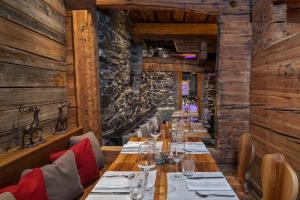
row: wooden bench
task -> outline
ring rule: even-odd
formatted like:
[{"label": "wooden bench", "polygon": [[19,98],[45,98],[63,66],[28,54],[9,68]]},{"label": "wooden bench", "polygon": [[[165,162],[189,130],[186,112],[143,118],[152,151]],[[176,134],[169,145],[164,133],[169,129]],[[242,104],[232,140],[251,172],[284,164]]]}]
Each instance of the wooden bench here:
[{"label": "wooden bench", "polygon": [[[26,169],[30,169],[43,166],[48,164],[48,159],[50,155],[56,152],[69,148],[69,141],[70,137],[83,134],[82,128],[77,128],[71,130],[64,134],[60,135],[52,135],[47,137],[47,142],[46,142],[35,147],[18,150],[19,149],[12,150],[0,156],[0,188],[10,185],[18,183],[21,173]],[[122,148],[121,146],[104,146],[100,148],[103,151],[105,167],[100,172],[100,176],[104,173],[110,164],[116,159],[120,152]],[[85,199],[92,189],[98,180],[85,188],[84,194],[78,199]]]}]

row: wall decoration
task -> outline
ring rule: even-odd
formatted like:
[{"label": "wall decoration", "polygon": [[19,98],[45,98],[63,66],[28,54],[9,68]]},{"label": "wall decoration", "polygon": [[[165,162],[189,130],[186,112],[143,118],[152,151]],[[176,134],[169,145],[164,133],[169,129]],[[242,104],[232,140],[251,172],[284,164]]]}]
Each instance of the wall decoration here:
[{"label": "wall decoration", "polygon": [[19,110],[20,113],[33,113],[33,121],[23,129],[22,138],[22,144],[21,148],[23,148],[32,147],[45,142],[46,140],[45,141],[43,130],[40,125],[39,117],[39,113],[40,109],[36,106],[31,106],[25,109],[23,105],[20,105]]}]

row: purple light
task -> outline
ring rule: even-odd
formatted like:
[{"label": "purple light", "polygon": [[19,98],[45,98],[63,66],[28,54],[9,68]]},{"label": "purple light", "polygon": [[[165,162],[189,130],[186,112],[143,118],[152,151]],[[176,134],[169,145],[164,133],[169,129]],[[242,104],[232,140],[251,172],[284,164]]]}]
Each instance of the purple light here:
[{"label": "purple light", "polygon": [[198,57],[195,55],[187,55],[189,56],[185,56],[184,59],[196,59]]}]

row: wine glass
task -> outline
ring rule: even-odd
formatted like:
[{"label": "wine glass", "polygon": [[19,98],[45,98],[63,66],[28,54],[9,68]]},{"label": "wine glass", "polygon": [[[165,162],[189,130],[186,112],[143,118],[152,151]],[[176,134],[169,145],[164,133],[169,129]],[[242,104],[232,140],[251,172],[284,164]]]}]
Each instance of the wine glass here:
[{"label": "wine glass", "polygon": [[174,155],[173,153],[173,158],[176,165],[176,172],[174,176],[174,179],[177,181],[181,180],[181,176],[182,177],[180,172],[178,172],[178,166],[180,162],[184,157],[184,152],[182,152],[178,151],[178,148],[174,148],[176,149]]},{"label": "wine glass", "polygon": [[155,147],[153,150],[153,144],[150,143],[146,141],[146,142],[142,144],[139,146],[138,157],[138,166],[140,170],[144,172],[145,176],[145,188],[147,191],[147,188],[148,176],[151,170],[155,168],[156,164],[155,155]]}]

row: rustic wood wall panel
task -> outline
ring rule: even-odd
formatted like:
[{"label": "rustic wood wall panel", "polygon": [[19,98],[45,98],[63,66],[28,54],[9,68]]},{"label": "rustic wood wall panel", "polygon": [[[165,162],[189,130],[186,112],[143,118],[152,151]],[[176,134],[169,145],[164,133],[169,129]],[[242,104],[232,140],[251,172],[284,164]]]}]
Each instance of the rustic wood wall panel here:
[{"label": "rustic wood wall panel", "polygon": [[219,18],[219,36],[217,74],[216,117],[216,141],[219,163],[233,163],[237,161],[237,148],[239,136],[246,132],[249,132],[249,88],[250,76],[251,54],[251,46],[252,26],[249,15],[221,15]]},{"label": "rustic wood wall panel", "polygon": [[100,104],[99,85],[98,60],[96,54],[98,53],[96,35],[95,35],[94,12],[93,10],[75,10],[77,11],[72,11],[73,41],[74,46],[73,46],[76,86],[76,90],[78,118],[79,125],[83,128],[84,132],[92,130],[95,134],[98,139],[101,140],[101,135],[100,108]]},{"label": "rustic wood wall panel", "polygon": [[71,11],[67,11],[66,16],[66,46],[67,56],[66,60],[67,66],[67,78],[68,98],[68,103],[69,101],[68,110],[68,123],[69,127],[78,127],[78,115],[77,108],[76,85],[75,73],[74,56],[73,34],[73,20],[72,13]]},{"label": "rustic wood wall panel", "polygon": [[[264,155],[270,153],[279,153],[283,154],[294,169],[300,179],[300,161],[299,157],[300,151],[300,102],[299,104],[300,93],[299,89],[300,83],[300,32],[294,34],[289,36],[285,29],[280,28],[269,34],[264,34],[264,31],[258,32],[254,32],[253,39],[255,51],[253,53],[252,58],[250,99],[251,103],[250,127],[256,148],[256,154],[253,168],[252,169],[252,184],[257,191],[261,192],[261,175],[260,177],[261,162]],[[256,2],[253,8],[253,21],[261,17],[261,13],[264,13],[264,20],[253,22],[253,29],[258,30],[266,24],[265,20],[270,20],[274,27],[286,27],[290,19],[286,4],[273,5],[271,1],[260,0]],[[272,12],[262,11],[267,8],[272,8]],[[266,45],[266,41],[272,39],[272,42]],[[268,4],[268,7],[260,7],[264,4]],[[274,20],[279,18],[280,15],[280,20]],[[297,23],[297,21],[291,21]]]},{"label": "rustic wood wall panel", "polygon": [[18,110],[20,104],[25,104],[23,106],[38,105],[40,109],[40,119],[45,132],[48,134],[54,131],[55,119],[58,112],[57,108],[59,101],[67,101],[67,68],[65,62],[66,57],[65,46],[65,10],[64,6],[60,1],[42,0],[17,0],[13,1],[7,0],[1,0],[0,28],[0,118],[1,122],[0,129],[0,153],[20,145],[21,132],[19,128],[26,126],[32,121],[32,114],[25,114],[21,117]]}]

